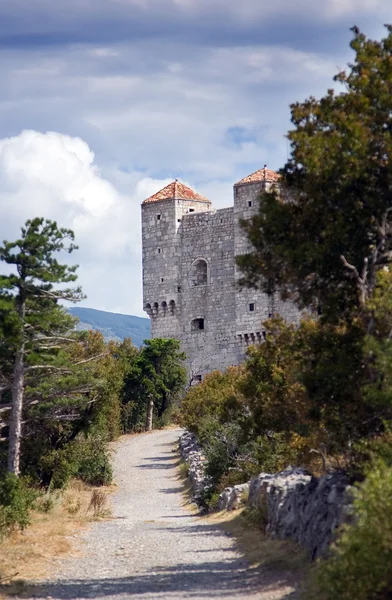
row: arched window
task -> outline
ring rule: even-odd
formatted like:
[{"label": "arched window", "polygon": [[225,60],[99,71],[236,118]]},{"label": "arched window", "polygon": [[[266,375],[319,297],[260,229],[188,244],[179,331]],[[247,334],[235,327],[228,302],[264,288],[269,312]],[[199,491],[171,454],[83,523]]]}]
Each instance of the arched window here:
[{"label": "arched window", "polygon": [[164,300],[161,304],[161,308],[164,315],[166,314],[167,310],[167,302],[165,301]]},{"label": "arched window", "polygon": [[169,303],[169,307],[171,315],[172,314],[174,314],[175,308],[175,302],[176,301],[172,300]]},{"label": "arched window", "polygon": [[149,303],[147,303],[144,308],[145,312],[149,315],[151,315],[152,311],[151,304]]},{"label": "arched window", "polygon": [[158,312],[159,306],[157,302],[156,301],[153,305],[153,312],[154,314],[158,314]]},{"label": "arched window", "polygon": [[206,260],[202,259],[198,259],[193,263],[191,271],[191,284],[194,286],[206,285],[208,282],[208,266]]}]

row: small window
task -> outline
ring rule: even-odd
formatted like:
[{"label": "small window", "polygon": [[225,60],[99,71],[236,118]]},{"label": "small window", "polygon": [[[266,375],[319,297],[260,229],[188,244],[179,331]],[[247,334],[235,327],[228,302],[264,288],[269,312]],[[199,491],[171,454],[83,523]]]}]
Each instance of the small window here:
[{"label": "small window", "polygon": [[164,281],[164,278],[161,278],[161,283],[165,282]]},{"label": "small window", "polygon": [[193,208],[189,208],[189,213],[195,212],[195,209]]},{"label": "small window", "polygon": [[273,313],[269,313],[268,316],[269,319],[273,317]]},{"label": "small window", "polygon": [[178,217],[177,222],[180,223],[181,221],[180,217],[179,219]]},{"label": "small window", "polygon": [[161,254],[161,248],[158,248],[158,254]]},{"label": "small window", "polygon": [[177,291],[178,289],[178,293],[181,293],[181,286],[178,286]]},{"label": "small window", "polygon": [[250,303],[249,306],[249,310],[250,312],[254,312],[255,310],[255,305],[254,303]]},{"label": "small window", "polygon": [[191,330],[193,331],[197,331],[204,330],[204,319],[202,318],[196,318],[198,319],[194,319],[191,323]]},{"label": "small window", "polygon": [[252,207],[252,201],[248,201],[248,207]]},{"label": "small window", "polygon": [[157,220],[160,221],[161,220],[161,216],[159,213],[157,216]]}]

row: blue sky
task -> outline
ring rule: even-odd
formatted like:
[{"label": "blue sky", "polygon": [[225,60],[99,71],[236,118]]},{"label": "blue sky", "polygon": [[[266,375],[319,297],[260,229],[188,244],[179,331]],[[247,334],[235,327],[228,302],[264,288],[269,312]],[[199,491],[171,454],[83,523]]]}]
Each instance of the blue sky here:
[{"label": "blue sky", "polygon": [[176,177],[208,196],[217,208],[232,204],[232,183],[265,164],[277,170],[287,158],[286,133],[290,125],[289,103],[314,95],[321,96],[332,84],[332,77],[351,59],[349,28],[356,24],[370,37],[380,38],[383,34],[383,23],[392,21],[391,0],[296,0],[107,0],[1,0],[0,13],[0,239],[14,239],[23,220],[40,214],[74,229],[80,246],[76,259],[80,266],[80,282],[88,296],[85,306],[141,315],[140,202]]}]

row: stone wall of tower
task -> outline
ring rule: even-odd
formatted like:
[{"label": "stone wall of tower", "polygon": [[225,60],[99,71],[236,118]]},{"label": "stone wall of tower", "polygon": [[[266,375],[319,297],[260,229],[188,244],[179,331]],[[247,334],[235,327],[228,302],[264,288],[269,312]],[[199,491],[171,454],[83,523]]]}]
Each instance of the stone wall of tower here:
[{"label": "stone wall of tower", "polygon": [[[183,218],[181,226],[181,320],[182,330],[181,339],[183,348],[187,356],[189,369],[193,375],[203,375],[208,372],[217,369],[221,370],[238,363],[238,350],[235,335],[234,259],[234,216],[231,208],[194,215],[188,215]],[[198,281],[197,270],[199,265],[205,265],[205,278]],[[203,318],[204,329],[197,329],[193,322]]]},{"label": "stone wall of tower", "polygon": [[[291,302],[283,302],[278,293],[270,295],[256,289],[239,287],[238,282],[241,276],[241,271],[235,265],[235,280],[236,334],[243,360],[249,345],[262,342],[265,334],[263,322],[277,313],[289,322],[300,322],[300,310]],[[251,250],[251,245],[244,230],[241,226],[241,220],[246,220],[257,214],[259,207],[259,199],[262,192],[269,189],[272,183],[260,181],[255,183],[238,184],[234,186],[234,234],[235,240],[234,249],[235,257],[245,254]]]},{"label": "stone wall of tower", "polygon": [[209,210],[211,204],[186,200],[168,199],[155,202],[142,204],[142,252],[143,274],[143,307],[151,319],[151,338],[170,337],[180,338],[182,330],[181,323],[181,307],[179,301],[179,290],[181,286],[180,266],[181,262],[181,238],[179,230],[183,215]]},{"label": "stone wall of tower", "polygon": [[[236,333],[240,351],[244,357],[247,347],[251,344],[263,342],[263,328],[262,323],[272,314],[271,297],[259,290],[248,288],[239,288],[238,282],[242,274],[236,265],[235,270],[235,277]],[[235,257],[245,254],[252,249],[247,237],[246,233],[241,226],[241,219],[249,219],[258,212],[260,195],[267,184],[263,182],[257,182],[234,186],[234,201]]]},{"label": "stone wall of tower", "polygon": [[263,342],[265,331],[262,323],[276,312],[290,322],[299,322],[300,313],[294,304],[281,301],[278,294],[271,296],[257,290],[238,287],[238,280],[241,275],[236,265],[236,257],[251,250],[246,235],[240,224],[241,219],[249,219],[258,212],[260,192],[270,183],[262,181],[234,185],[234,207],[213,211],[209,202],[175,199],[168,199],[143,203],[142,208],[143,280],[143,295],[144,309],[151,318],[151,337],[173,337],[179,339],[183,350],[187,356],[187,364],[190,376],[203,376],[214,369],[222,370],[232,365],[238,365],[244,360],[248,345]]}]

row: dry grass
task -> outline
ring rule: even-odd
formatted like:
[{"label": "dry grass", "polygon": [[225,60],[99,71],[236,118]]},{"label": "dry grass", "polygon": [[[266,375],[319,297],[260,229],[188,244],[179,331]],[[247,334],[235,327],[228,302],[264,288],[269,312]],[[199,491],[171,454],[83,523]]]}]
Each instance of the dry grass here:
[{"label": "dry grass", "polygon": [[238,550],[244,555],[251,567],[262,567],[283,572],[296,573],[301,580],[310,566],[309,560],[305,552],[292,542],[288,541],[274,540],[268,538],[256,524],[246,517],[246,512],[242,509],[237,511],[216,513],[205,517],[202,517],[203,521],[220,525],[223,529],[234,537],[237,543]]},{"label": "dry grass", "polygon": [[92,511],[95,518],[96,517],[101,517],[107,515],[107,501],[108,495],[102,490],[98,489],[94,489],[91,495],[90,502],[87,511],[88,512]]},{"label": "dry grass", "polygon": [[[36,511],[32,515],[32,524],[23,532],[15,532],[0,543],[0,583],[0,599],[17,592],[24,580],[32,581],[41,579],[56,570],[56,560],[78,554],[74,547],[75,534],[84,529],[98,516],[102,516],[102,512],[95,514],[94,506],[91,507],[93,496],[97,490],[78,481],[73,481],[63,495],[53,499],[53,507],[50,511],[45,513]],[[105,504],[107,499],[107,493],[114,489],[110,487],[97,491],[105,496]]]}]

